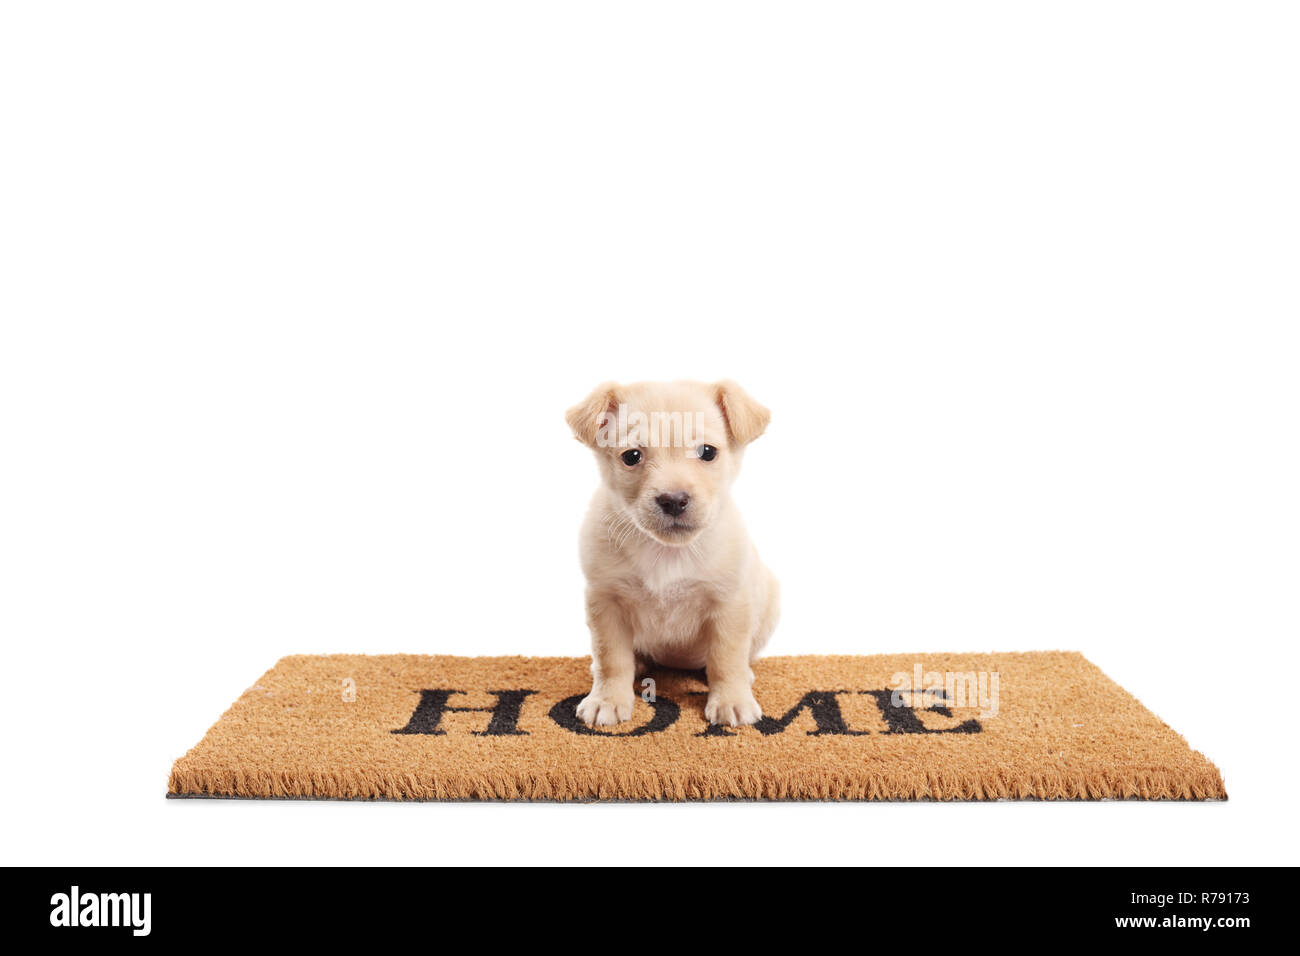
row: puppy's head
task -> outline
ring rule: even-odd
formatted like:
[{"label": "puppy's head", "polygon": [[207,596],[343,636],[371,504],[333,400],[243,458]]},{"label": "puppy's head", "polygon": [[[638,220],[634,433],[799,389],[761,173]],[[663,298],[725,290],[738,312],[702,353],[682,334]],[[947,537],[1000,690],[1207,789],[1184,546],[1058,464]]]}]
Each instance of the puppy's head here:
[{"label": "puppy's head", "polygon": [[738,472],[745,446],[764,432],[771,414],[732,381],[710,384],[696,382],[603,384],[565,415],[576,438],[594,449],[605,485],[612,492],[624,512],[642,531],[664,544],[687,545],[716,518],[720,504]]}]

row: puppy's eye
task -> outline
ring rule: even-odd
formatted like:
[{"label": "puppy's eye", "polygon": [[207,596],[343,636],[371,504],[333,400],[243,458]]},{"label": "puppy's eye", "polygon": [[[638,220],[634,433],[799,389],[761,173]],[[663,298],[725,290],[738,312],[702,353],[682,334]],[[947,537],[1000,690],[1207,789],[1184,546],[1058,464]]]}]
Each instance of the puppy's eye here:
[{"label": "puppy's eye", "polygon": [[629,467],[637,465],[642,460],[642,452],[638,449],[630,449],[621,454],[622,461]]},{"label": "puppy's eye", "polygon": [[711,461],[715,459],[718,452],[717,448],[711,445],[705,444],[700,446],[696,449],[698,457],[705,461]]}]

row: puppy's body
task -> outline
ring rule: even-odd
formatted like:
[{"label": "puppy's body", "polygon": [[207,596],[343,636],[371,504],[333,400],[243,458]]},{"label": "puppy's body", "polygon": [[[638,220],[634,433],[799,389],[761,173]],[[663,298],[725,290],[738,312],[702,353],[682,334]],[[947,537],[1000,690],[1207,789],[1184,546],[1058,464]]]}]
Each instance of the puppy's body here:
[{"label": "puppy's body", "polygon": [[762,563],[743,526],[738,511],[730,501],[711,527],[704,530],[690,546],[665,545],[638,531],[628,532],[620,544],[618,533],[621,511],[602,488],[593,500],[581,533],[581,557],[589,593],[618,604],[626,616],[636,655],[664,666],[685,669],[705,668],[708,661],[709,634],[704,624],[730,602],[739,601],[753,609],[755,621],[746,661],[756,658],[775,628],[778,609],[778,587],[775,578]]},{"label": "puppy's body", "polygon": [[[762,715],[751,691],[753,676],[749,666],[775,629],[778,613],[778,584],[761,562],[729,493],[746,446],[765,429],[769,413],[733,384],[647,383],[629,386],[603,386],[567,415],[575,435],[594,449],[604,481],[594,497],[582,529],[580,554],[587,581],[587,609],[593,649],[593,690],[577,709],[581,719],[601,726],[630,719],[638,667],[652,662],[675,668],[706,668],[710,688],[705,713],[710,721],[735,725],[752,723]],[[677,445],[635,424],[623,435],[599,434],[601,421],[621,408],[635,422],[638,414],[688,417],[694,426]]]}]

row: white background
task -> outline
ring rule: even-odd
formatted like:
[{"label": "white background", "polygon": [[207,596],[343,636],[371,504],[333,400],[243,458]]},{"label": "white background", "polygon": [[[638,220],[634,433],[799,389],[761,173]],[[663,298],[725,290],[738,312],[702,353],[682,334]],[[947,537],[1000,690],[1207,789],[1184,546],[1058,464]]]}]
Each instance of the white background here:
[{"label": "white background", "polygon": [[[4,860],[43,864],[389,862],[1253,863],[1295,861],[1300,448],[1297,431],[1300,22],[1286,3],[586,3],[6,3],[0,16],[0,623],[3,639]],[[561,416],[600,379],[734,377],[774,410],[772,429],[751,450],[737,492],[762,553],[784,582],[784,617],[772,653],[1080,649],[1220,766],[1232,799],[1223,804],[767,805],[407,805],[163,800],[169,765],[280,655],[299,652],[586,653],[575,535],[596,471]]]}]

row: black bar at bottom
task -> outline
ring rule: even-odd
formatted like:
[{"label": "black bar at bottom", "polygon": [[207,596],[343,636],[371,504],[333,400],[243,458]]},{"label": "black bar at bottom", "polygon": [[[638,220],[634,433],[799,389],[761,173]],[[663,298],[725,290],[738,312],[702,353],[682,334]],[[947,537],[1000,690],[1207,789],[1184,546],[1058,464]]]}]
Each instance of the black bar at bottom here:
[{"label": "black bar at bottom", "polygon": [[494,947],[517,933],[540,945],[583,945],[598,921],[625,929],[628,945],[708,947],[731,944],[719,932],[742,941],[757,934],[777,946],[771,930],[786,923],[813,943],[821,930],[860,935],[873,949],[892,938],[905,948],[964,942],[976,945],[1094,939],[1185,942],[1194,937],[1209,945],[1237,946],[1257,930],[1284,928],[1281,902],[1294,878],[1290,869],[1204,868],[1052,868],[904,867],[878,861],[863,869],[678,871],[648,866],[610,867],[552,873],[530,870],[417,868],[13,868],[8,870],[7,925],[95,943],[101,937],[172,941],[352,945],[383,943],[395,934],[472,941],[477,933]]}]

